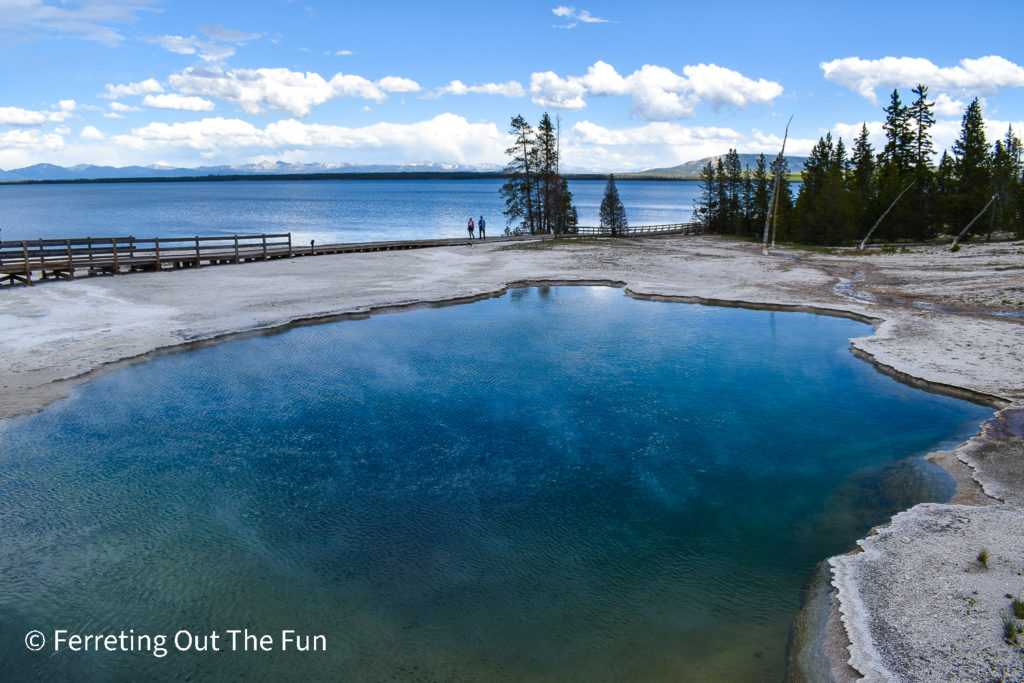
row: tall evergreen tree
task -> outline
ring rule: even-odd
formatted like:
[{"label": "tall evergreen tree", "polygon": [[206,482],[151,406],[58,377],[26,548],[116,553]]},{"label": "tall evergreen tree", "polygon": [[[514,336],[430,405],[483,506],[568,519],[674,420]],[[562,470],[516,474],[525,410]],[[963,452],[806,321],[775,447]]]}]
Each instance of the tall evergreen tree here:
[{"label": "tall evergreen tree", "polygon": [[600,227],[609,229],[612,236],[622,236],[628,225],[625,210],[620,198],[613,175],[609,175],[600,208]]},{"label": "tall evergreen tree", "polygon": [[768,161],[762,152],[758,157],[751,181],[753,187],[749,210],[747,216],[750,227],[750,235],[756,237],[760,235],[768,213],[771,196],[771,178],[768,171]]},{"label": "tall evergreen tree", "polygon": [[875,167],[874,151],[869,140],[869,132],[865,122],[852,148],[851,163],[851,170],[847,177],[847,184],[849,193],[855,233],[862,236],[867,232],[876,219],[873,214],[873,209],[876,204]]},{"label": "tall evergreen tree", "polygon": [[952,229],[949,223],[949,217],[956,202],[956,181],[954,167],[955,161],[948,151],[944,149],[935,176],[935,187],[936,209],[939,226],[947,231]]},{"label": "tall evergreen tree", "polygon": [[[884,212],[900,194],[911,180],[914,158],[914,137],[909,108],[902,104],[898,90],[894,89],[891,95],[889,106],[884,108],[886,119],[883,126],[886,136],[886,144],[879,156],[876,176],[878,185],[876,203],[871,212],[876,216]],[[903,236],[899,228],[905,225],[910,212],[907,203],[898,203],[892,210],[892,215],[880,226],[879,231],[886,240],[891,241]]]},{"label": "tall evergreen tree", "polygon": [[553,232],[557,234],[569,230],[575,230],[577,214],[572,202],[573,197],[564,178],[558,173],[559,163],[558,137],[549,115],[544,113],[536,133],[521,115],[513,117],[510,130],[516,142],[506,152],[511,158],[505,170],[509,180],[499,190],[506,203],[505,213],[509,224],[519,220],[516,231],[532,234]]},{"label": "tall evergreen tree", "polygon": [[549,115],[546,111],[542,116],[536,132],[537,166],[538,194],[541,206],[539,231],[543,233],[556,232],[559,214],[561,210],[560,192],[561,186],[558,170],[558,142],[554,126]]},{"label": "tall evergreen tree", "polygon": [[[771,219],[772,223],[772,234],[777,236],[780,240],[795,240],[800,239],[793,224],[794,199],[788,176],[790,171],[787,157],[780,155],[772,160],[770,168],[772,181],[777,177],[779,181],[779,186],[774,209],[768,208],[772,213]],[[773,242],[775,237],[768,238]]]},{"label": "tall evergreen tree", "polygon": [[503,213],[506,217],[509,225],[519,220],[516,230],[533,234],[537,231],[538,204],[535,189],[536,159],[537,155],[533,129],[523,116],[517,115],[512,119],[509,133],[514,137],[514,144],[504,152],[511,158],[505,169],[508,179],[499,191],[507,206]]},{"label": "tall evergreen tree", "polygon": [[[950,211],[951,228],[955,235],[965,226],[982,210],[992,197],[992,181],[990,167],[990,150],[984,132],[984,122],[979,101],[976,97],[967,108],[963,117],[960,136],[953,144],[955,191],[954,201]],[[981,223],[977,223],[972,229],[974,233],[983,232]]]},{"label": "tall evergreen tree", "polygon": [[1024,169],[1024,150],[1020,139],[1015,135],[1011,124],[1003,139],[996,142],[992,158],[992,172],[993,188],[998,197],[995,227],[1019,234],[1022,229],[1021,224],[1024,217],[1021,212],[1022,204],[1022,169]]},{"label": "tall evergreen tree", "polygon": [[920,84],[911,91],[918,97],[909,107],[908,114],[912,136],[913,166],[911,177],[914,183],[903,200],[906,209],[901,213],[907,236],[915,240],[921,240],[933,237],[937,229],[937,217],[934,202],[934,172],[932,168],[932,160],[934,149],[929,131],[935,120],[933,112],[934,104],[928,101],[927,95],[928,87]]},{"label": "tall evergreen tree", "polygon": [[742,205],[743,172],[737,151],[731,148],[723,159],[723,176],[722,180],[725,190],[726,207],[722,231],[735,235],[741,235],[743,222]]},{"label": "tall evergreen tree", "polygon": [[558,175],[558,188],[555,194],[555,200],[557,209],[555,213],[555,222],[553,228],[557,234],[572,234],[577,232],[578,218],[577,210],[573,203],[573,193],[568,189],[568,179]]},{"label": "tall evergreen tree", "polygon": [[837,144],[833,145],[831,133],[828,133],[815,145],[804,167],[803,182],[796,202],[794,217],[800,241],[811,244],[835,244],[843,242],[852,236],[853,216],[846,190],[845,175],[846,160],[845,147],[840,139]]},{"label": "tall evergreen tree", "polygon": [[719,211],[718,186],[715,167],[710,159],[700,170],[700,195],[694,209],[694,220],[702,225],[705,232],[714,232],[719,221]]}]

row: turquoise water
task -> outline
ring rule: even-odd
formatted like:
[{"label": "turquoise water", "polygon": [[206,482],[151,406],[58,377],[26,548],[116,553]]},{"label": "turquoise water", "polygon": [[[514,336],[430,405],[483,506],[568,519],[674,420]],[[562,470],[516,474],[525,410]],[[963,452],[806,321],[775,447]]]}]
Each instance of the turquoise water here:
[{"label": "turquoise water", "polygon": [[[348,180],[340,181],[269,181],[14,185],[0,186],[0,204],[3,208],[2,240],[24,240],[97,236],[173,237],[292,232],[296,243],[356,242],[465,236],[468,217],[486,216],[489,236],[502,233],[505,226],[499,180]],[[618,186],[631,225],[690,222],[699,186],[695,182],[628,181]],[[598,225],[604,181],[569,181],[582,225]]]},{"label": "turquoise water", "polygon": [[[991,410],[898,385],[848,353],[848,338],[870,332],[865,325],[837,318],[632,300],[615,288],[521,288],[494,300],[320,325],[164,356],[101,376],[41,413],[0,422],[0,669],[9,680],[198,679],[225,678],[339,680],[780,680],[789,627],[814,563],[841,550],[897,509],[951,495],[952,481],[918,457],[925,450],[972,434]],[[52,651],[56,629],[82,634],[220,634],[220,652],[89,652]],[[229,629],[274,636],[272,652],[226,651]],[[325,652],[280,652],[281,630],[325,636]],[[22,641],[35,628],[48,638],[43,652],[28,652]]]}]

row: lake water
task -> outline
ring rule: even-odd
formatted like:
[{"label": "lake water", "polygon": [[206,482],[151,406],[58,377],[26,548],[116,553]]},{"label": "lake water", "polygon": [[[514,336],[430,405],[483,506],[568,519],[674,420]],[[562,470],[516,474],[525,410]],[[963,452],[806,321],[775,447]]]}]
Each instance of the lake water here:
[{"label": "lake water", "polygon": [[[789,624],[799,606],[801,588],[817,562],[844,549],[893,512],[921,501],[947,499],[955,487],[948,476],[919,458],[924,451],[966,438],[991,410],[900,385],[849,354],[848,338],[869,333],[870,327],[844,319],[634,300],[611,288],[524,288],[477,303],[317,325],[161,357],[102,376],[38,414],[0,422],[0,669],[9,680],[236,679],[381,680],[772,681],[782,676]],[[56,629],[81,634],[166,635],[194,648],[215,631],[220,652],[150,652],[53,652]],[[284,629],[325,637],[326,652],[280,652]],[[232,652],[229,630],[272,635],[271,653]],[[29,652],[22,641],[35,628],[48,638],[43,652]]]},{"label": "lake water", "polygon": [[[374,241],[466,236],[467,218],[485,216],[491,237],[504,233],[504,204],[499,194],[502,180],[344,180],[340,181],[269,181],[0,185],[0,206],[3,210],[2,239],[11,241],[47,238],[130,236],[153,237],[207,236],[291,232],[296,244]],[[699,192],[698,182],[624,181],[617,184],[631,225],[645,225],[692,221],[693,205]],[[605,181],[569,181],[582,225],[598,226]]]}]

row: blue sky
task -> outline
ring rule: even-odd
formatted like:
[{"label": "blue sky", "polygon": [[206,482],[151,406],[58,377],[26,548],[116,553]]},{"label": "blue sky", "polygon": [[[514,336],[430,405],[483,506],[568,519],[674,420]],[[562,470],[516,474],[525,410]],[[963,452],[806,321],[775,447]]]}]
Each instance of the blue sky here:
[{"label": "blue sky", "polygon": [[577,170],[623,171],[673,165],[736,148],[742,152],[777,152],[787,118],[793,117],[788,150],[803,155],[826,130],[849,141],[866,121],[880,146],[882,111],[894,86],[910,101],[912,86],[927,83],[940,118],[933,132],[937,148],[948,147],[956,137],[965,105],[980,96],[992,137],[1024,129],[1024,54],[1017,29],[1024,23],[1024,2],[952,3],[863,2],[855,6],[835,3],[651,2],[407,2],[103,0],[0,0],[0,169],[12,169],[37,163],[190,166],[263,162],[504,164],[509,118],[520,113],[535,123],[546,110],[561,121],[564,167]]}]

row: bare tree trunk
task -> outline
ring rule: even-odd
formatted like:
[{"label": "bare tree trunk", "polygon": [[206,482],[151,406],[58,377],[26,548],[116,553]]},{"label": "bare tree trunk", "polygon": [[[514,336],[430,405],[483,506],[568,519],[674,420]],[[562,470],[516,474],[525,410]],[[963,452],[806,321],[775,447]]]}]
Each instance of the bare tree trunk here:
[{"label": "bare tree trunk", "polygon": [[977,216],[974,217],[960,233],[960,234],[955,238],[950,250],[954,250],[958,247],[959,243],[973,225],[989,208],[998,198],[998,194],[995,194],[989,201]]},{"label": "bare tree trunk", "polygon": [[990,215],[990,221],[988,231],[985,240],[987,242],[991,241],[991,237],[994,227],[994,220],[998,209],[1000,208],[998,204],[993,209]]},{"label": "bare tree trunk", "polygon": [[916,179],[906,186],[893,201],[886,210],[875,223],[866,235],[860,244],[859,249],[862,251],[873,233],[883,220],[894,207],[899,200],[916,182]]},{"label": "bare tree trunk", "polygon": [[786,142],[788,138],[788,129],[793,117],[791,115],[786,127],[782,147],[778,156],[779,163],[776,166],[776,172],[772,195],[770,200],[769,211],[766,217],[763,238],[763,254],[768,255],[768,249],[769,221],[772,225],[773,229],[772,245],[774,248],[774,228],[776,220],[778,194],[781,183],[781,161],[784,157],[784,153]]}]

